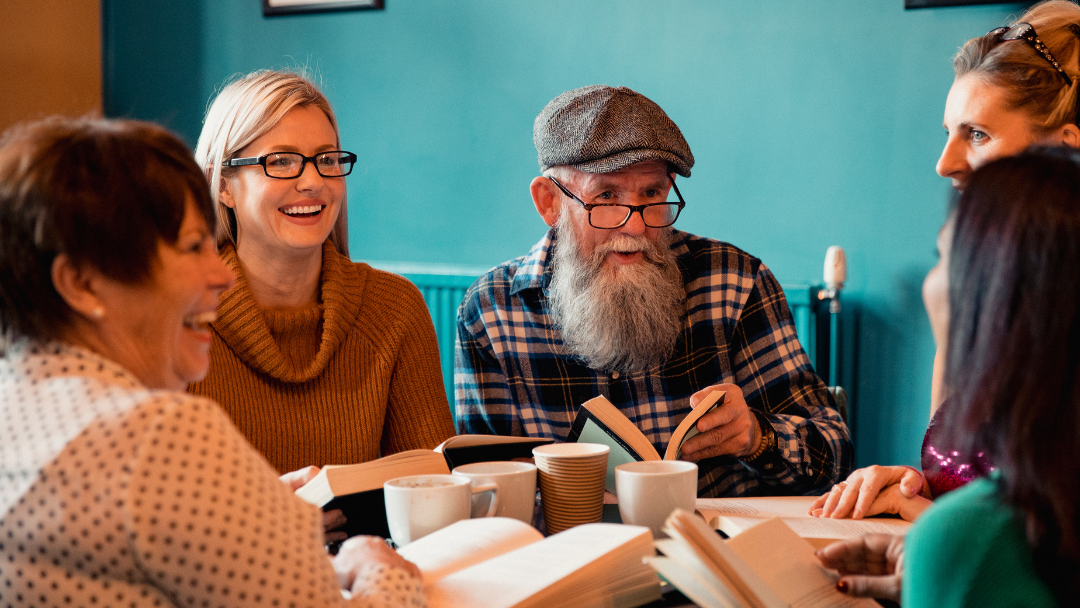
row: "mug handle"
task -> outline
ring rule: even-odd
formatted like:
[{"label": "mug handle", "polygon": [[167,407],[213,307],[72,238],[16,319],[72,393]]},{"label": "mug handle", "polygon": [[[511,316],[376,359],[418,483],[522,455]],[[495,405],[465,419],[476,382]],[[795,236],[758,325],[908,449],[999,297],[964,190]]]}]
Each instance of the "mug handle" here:
[{"label": "mug handle", "polygon": [[480,517],[493,517],[499,506],[498,486],[494,483],[488,483],[486,484],[471,486],[471,494],[474,495],[484,492],[491,492],[491,496],[487,513]]}]

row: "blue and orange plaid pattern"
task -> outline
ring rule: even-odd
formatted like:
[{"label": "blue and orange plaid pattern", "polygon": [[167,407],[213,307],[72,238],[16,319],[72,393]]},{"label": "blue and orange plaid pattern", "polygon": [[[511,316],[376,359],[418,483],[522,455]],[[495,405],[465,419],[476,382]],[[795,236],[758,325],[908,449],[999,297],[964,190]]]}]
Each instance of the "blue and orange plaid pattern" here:
[{"label": "blue and orange plaid pattern", "polygon": [[741,387],[748,406],[774,427],[782,465],[764,473],[733,457],[723,456],[700,461],[699,497],[819,493],[849,474],[853,452],[849,432],[823,382],[816,376],[798,340],[786,299],[776,279],[761,261],[728,244],[673,230],[672,244],[687,290],[687,321],[674,353],[663,365],[645,372],[604,374],[587,367],[564,346],[559,329],[553,323],[545,292],[550,280],[552,253],[558,239],[553,228],[527,254],[496,267],[473,283],[459,308],[455,368],[456,418],[459,432],[544,437],[565,440],[580,404],[602,393],[634,423],[662,454],[672,432],[690,410],[689,399],[694,392],[715,384],[732,383]]}]

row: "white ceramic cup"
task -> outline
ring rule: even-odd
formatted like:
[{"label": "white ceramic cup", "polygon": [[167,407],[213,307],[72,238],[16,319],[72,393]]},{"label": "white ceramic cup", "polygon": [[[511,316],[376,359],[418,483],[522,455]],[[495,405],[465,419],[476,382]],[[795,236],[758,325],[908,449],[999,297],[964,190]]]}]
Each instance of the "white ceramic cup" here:
[{"label": "white ceramic cup", "polygon": [[494,515],[499,505],[498,488],[494,483],[473,486],[471,477],[452,475],[419,475],[397,478],[384,482],[384,500],[389,531],[395,544],[400,547],[457,521],[470,518],[472,496],[481,493],[491,494],[490,506],[486,516]]},{"label": "white ceramic cup", "polygon": [[652,530],[654,537],[666,537],[662,530],[665,520],[676,507],[693,512],[696,500],[698,469],[695,463],[682,461],[643,461],[619,465],[615,469],[615,479],[620,516],[624,524],[647,526]]},{"label": "white ceramic cup", "polygon": [[[532,523],[535,503],[537,470],[535,465],[525,462],[503,461],[501,462],[482,462],[463,465],[455,468],[453,474],[466,476],[472,479],[474,486],[493,483],[498,487],[498,507],[495,516],[515,518],[528,524]],[[472,516],[477,517],[489,510],[491,498],[484,493],[472,495]]]}]

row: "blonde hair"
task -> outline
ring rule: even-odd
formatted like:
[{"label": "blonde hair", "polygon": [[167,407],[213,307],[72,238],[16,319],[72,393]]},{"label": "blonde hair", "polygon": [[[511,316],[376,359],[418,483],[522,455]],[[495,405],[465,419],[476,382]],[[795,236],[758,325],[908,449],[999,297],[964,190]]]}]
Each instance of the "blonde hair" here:
[{"label": "blonde hair", "polygon": [[984,79],[987,83],[1001,88],[1012,109],[1023,109],[1036,124],[1048,132],[1066,124],[1077,124],[1077,97],[1080,86],[1080,6],[1064,0],[1048,0],[1033,7],[1017,19],[1015,23],[1029,23],[1072,81],[1072,85],[1068,85],[1054,67],[1028,44],[1022,40],[1006,42],[995,36],[986,35],[969,40],[954,58],[954,70],[956,79],[969,75]]},{"label": "blonde hair", "polygon": [[[325,114],[337,135],[338,129],[336,118],[329,101],[312,81],[302,72],[259,70],[228,82],[212,102],[207,112],[195,152],[196,160],[206,173],[218,218],[216,237],[219,245],[229,242],[236,243],[237,228],[235,212],[218,199],[223,180],[231,178],[239,168],[222,166],[222,162],[235,156],[240,150],[272,129],[291,110],[298,107],[316,107]],[[348,257],[348,227],[346,202],[343,197],[339,216],[328,238],[339,252]],[[340,136],[335,144],[340,148]]]}]

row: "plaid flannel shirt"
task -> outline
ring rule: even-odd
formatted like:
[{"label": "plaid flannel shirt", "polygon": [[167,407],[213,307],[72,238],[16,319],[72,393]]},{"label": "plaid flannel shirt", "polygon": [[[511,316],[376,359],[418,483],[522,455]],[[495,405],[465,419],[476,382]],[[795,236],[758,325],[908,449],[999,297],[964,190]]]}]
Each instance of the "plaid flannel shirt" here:
[{"label": "plaid flannel shirt", "polygon": [[459,432],[535,436],[565,440],[580,404],[599,394],[604,395],[644,433],[662,455],[674,429],[690,410],[689,399],[694,392],[715,384],[732,383],[741,387],[746,402],[759,421],[771,425],[777,435],[776,454],[761,470],[729,455],[699,461],[699,497],[817,493],[848,475],[853,452],[848,430],[823,382],[816,376],[798,340],[784,293],[763,262],[728,244],[674,230],[672,244],[687,289],[687,321],[675,351],[663,365],[645,372],[604,374],[589,368],[564,346],[559,328],[553,324],[545,292],[550,281],[552,253],[558,239],[551,229],[527,255],[498,266],[472,284],[459,309],[455,359],[456,415]]}]

